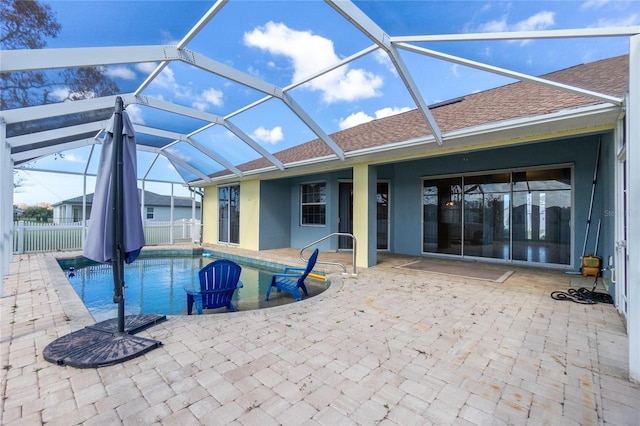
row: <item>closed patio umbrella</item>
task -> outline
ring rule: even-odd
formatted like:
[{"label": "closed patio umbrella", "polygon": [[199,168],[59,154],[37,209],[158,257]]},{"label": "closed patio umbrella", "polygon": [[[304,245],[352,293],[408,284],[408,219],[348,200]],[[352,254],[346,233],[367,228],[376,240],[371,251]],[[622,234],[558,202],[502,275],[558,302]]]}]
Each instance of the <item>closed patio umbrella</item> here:
[{"label": "closed patio umbrella", "polygon": [[[100,158],[86,242],[83,251],[83,256],[100,263],[111,263],[115,255],[113,243],[122,244],[126,263],[134,262],[145,243],[140,208],[139,195],[137,185],[137,167],[135,133],[131,122],[125,109],[118,112],[117,107],[106,129],[107,134],[104,141]],[[116,225],[122,225],[122,241],[115,241],[119,236],[113,232]],[[118,159],[120,149],[123,157]],[[116,219],[121,222],[116,224]]]},{"label": "closed patio umbrella", "polygon": [[118,303],[118,332],[124,332],[124,262],[131,263],[136,259],[145,243],[137,184],[137,164],[135,135],[132,123],[123,107],[122,99],[118,96],[115,111],[108,125],[99,163],[95,189],[86,241],[83,254],[86,258],[102,263],[109,263],[113,264],[114,282],[114,303]]},{"label": "closed patio umbrella", "polygon": [[114,303],[118,303],[118,317],[114,320],[106,320],[58,338],[45,347],[43,353],[45,360],[58,364],[83,368],[109,365],[133,358],[161,345],[160,341],[134,336],[136,332],[165,320],[166,316],[144,314],[124,316],[124,263],[131,263],[136,259],[145,243],[137,187],[136,143],[133,127],[123,107],[122,99],[117,96],[114,114],[108,126],[100,160],[88,232],[83,255],[92,260],[102,263],[109,263],[113,266]]}]

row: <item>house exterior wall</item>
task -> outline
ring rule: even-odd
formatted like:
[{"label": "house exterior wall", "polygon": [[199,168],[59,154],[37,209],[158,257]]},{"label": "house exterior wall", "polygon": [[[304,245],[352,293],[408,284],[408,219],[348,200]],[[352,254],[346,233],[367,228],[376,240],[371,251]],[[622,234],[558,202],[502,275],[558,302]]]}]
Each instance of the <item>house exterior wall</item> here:
[{"label": "house exterior wall", "polygon": [[[613,185],[613,132],[486,150],[370,166],[362,164],[349,169],[263,182],[260,188],[264,191],[260,209],[260,248],[294,247],[298,248],[338,230],[338,180],[351,180],[354,184],[354,233],[358,239],[358,266],[370,266],[375,263],[375,180],[389,180],[391,185],[390,219],[391,219],[389,250],[397,254],[422,255],[422,179],[428,177],[480,173],[487,171],[542,167],[560,165],[572,167],[573,178],[572,239],[573,251],[571,257],[572,267],[579,269],[589,209],[598,142],[601,141],[601,153],[589,235],[587,242],[587,254],[593,252],[599,220],[601,224],[598,252],[605,262],[613,252],[613,217],[606,216],[606,211],[614,206],[613,191],[606,190]],[[300,226],[300,184],[323,181],[327,185],[326,224],[322,226]],[[320,250],[333,250],[337,248],[337,238],[320,243]],[[281,213],[288,208],[289,230],[285,224],[287,213]]]},{"label": "house exterior wall", "polygon": [[202,216],[202,225],[203,223],[202,238],[202,242],[212,244],[218,242],[218,220],[219,216],[218,205],[218,191],[217,186],[204,187],[204,194],[202,202],[203,209]]},{"label": "house exterior wall", "polygon": [[[143,219],[146,220],[146,212],[147,208],[154,208],[154,218],[148,220],[161,221],[171,221],[171,208],[162,206],[150,206],[148,205],[144,207],[143,214]],[[192,218],[192,209],[189,205],[189,207],[174,207],[173,220],[190,219]],[[200,218],[200,208],[196,206],[196,218]]]},{"label": "house exterior wall", "polygon": [[292,217],[292,198],[290,195],[290,183],[288,179],[286,180],[280,180],[262,181],[260,184],[260,204],[259,209],[260,213],[258,219],[260,224],[259,249],[264,250],[291,246],[291,234],[293,226]]},{"label": "house exterior wall", "polygon": [[598,140],[602,139],[600,163],[589,236],[587,243],[587,254],[594,250],[598,220],[602,218],[602,226],[598,252],[612,254],[613,243],[606,236],[612,236],[613,226],[611,218],[604,217],[604,211],[614,205],[612,191],[604,190],[612,183],[613,166],[611,155],[613,148],[612,132],[601,135],[596,135],[496,149],[417,160],[394,164],[392,172],[379,173],[378,178],[391,178],[392,192],[392,251],[400,254],[421,255],[421,178],[472,173],[496,170],[504,170],[565,164],[573,166],[573,242],[574,252],[571,258],[576,266],[582,254],[583,240],[588,216]]},{"label": "house exterior wall", "polygon": [[242,181],[240,184],[240,247],[252,250],[258,250],[260,237],[259,233],[260,227],[260,201],[261,197],[260,190],[260,180],[254,180]]},{"label": "house exterior wall", "polygon": [[[60,224],[78,222],[82,222],[82,205],[72,204],[63,204],[53,207],[53,222]],[[161,207],[155,206],[145,206],[143,213],[143,220],[146,220],[146,211],[147,207],[152,207],[154,210],[154,218],[148,220],[161,221],[167,221],[171,220],[171,208],[162,206]],[[192,219],[193,212],[192,207],[174,207],[174,220],[188,219]],[[91,207],[89,204],[86,209],[86,219],[90,220]],[[200,207],[196,207],[195,214],[197,219],[201,218],[200,211]]]},{"label": "house exterior wall", "polygon": [[[338,182],[342,180],[353,180],[353,173],[351,169],[345,169],[332,172],[328,172],[314,175],[308,175],[290,179],[290,192],[291,204],[290,208],[291,222],[291,247],[301,248],[332,233],[338,232]],[[325,225],[300,225],[300,185],[306,183],[312,183],[315,182],[326,182],[326,220]],[[337,238],[332,238],[324,241],[317,246],[321,250],[335,250],[339,247]]]},{"label": "house exterior wall", "polygon": [[[82,222],[83,217],[82,212],[82,204],[62,204],[53,207],[53,223],[60,224],[64,224],[78,222]],[[85,216],[87,220],[89,219],[91,210],[91,206],[87,204],[86,208],[86,212]]]},{"label": "house exterior wall", "polygon": [[[241,183],[241,247],[258,250],[286,247],[301,248],[338,230],[338,194],[340,181],[352,181],[354,190],[353,210],[354,231],[358,244],[358,266],[365,267],[376,264],[376,181],[387,179],[390,183],[390,220],[389,251],[393,253],[422,256],[422,183],[424,178],[554,166],[571,167],[573,192],[571,230],[572,254],[570,267],[579,270],[590,203],[597,149],[601,146],[598,173],[586,253],[591,254],[595,247],[598,222],[601,221],[598,253],[606,264],[608,257],[614,255],[614,217],[605,213],[614,210],[615,202],[613,193],[615,150],[612,130],[599,134],[520,144],[516,146],[503,147],[409,160],[387,164],[371,165],[364,163],[339,170],[286,178],[261,181],[254,180]],[[326,182],[326,224],[305,226],[300,224],[300,184]],[[205,219],[205,243],[217,243],[215,208],[211,208]],[[209,186],[205,193],[206,205],[217,205],[217,188]],[[337,237],[319,243],[320,250],[334,250],[338,248]]]}]

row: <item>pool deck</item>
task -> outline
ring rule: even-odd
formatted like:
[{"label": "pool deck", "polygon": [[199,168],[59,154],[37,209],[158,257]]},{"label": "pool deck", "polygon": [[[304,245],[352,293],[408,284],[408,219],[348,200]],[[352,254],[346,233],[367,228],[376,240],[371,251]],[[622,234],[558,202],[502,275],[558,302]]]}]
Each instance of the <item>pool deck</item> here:
[{"label": "pool deck", "polygon": [[[262,310],[194,316],[175,316],[136,335],[160,340],[164,345],[126,362],[102,368],[79,369],[51,364],[42,358],[43,348],[55,339],[94,322],[54,259],[67,253],[15,255],[3,284],[0,345],[2,388],[1,425],[145,425],[237,424],[242,425],[396,425],[452,424],[461,425],[543,424],[562,425],[640,425],[640,386],[628,381],[628,343],[622,318],[612,304],[585,305],[551,299],[550,291],[569,289],[577,276],[547,269],[508,267],[515,272],[502,283],[397,268],[417,258],[380,254],[378,266],[359,270],[357,277],[343,276],[338,267],[319,267],[329,273],[332,286],[322,294],[297,303]],[[297,250],[271,250],[258,253],[216,246],[210,248],[286,264],[302,265]],[[351,266],[350,253],[320,253],[320,260],[341,260]],[[448,261],[453,266],[467,263]]]}]

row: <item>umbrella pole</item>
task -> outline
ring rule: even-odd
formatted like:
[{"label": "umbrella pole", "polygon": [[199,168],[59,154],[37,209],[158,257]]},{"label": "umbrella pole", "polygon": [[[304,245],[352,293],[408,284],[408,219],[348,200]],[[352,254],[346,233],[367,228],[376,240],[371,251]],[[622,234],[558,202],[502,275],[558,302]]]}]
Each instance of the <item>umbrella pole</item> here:
[{"label": "umbrella pole", "polygon": [[112,235],[113,239],[112,256],[112,262],[114,281],[114,294],[113,301],[118,304],[118,324],[117,333],[124,334],[124,313],[125,309],[124,292],[124,249],[123,244],[124,234],[123,219],[124,221],[123,202],[123,151],[122,118],[123,102],[121,97],[117,97],[116,102],[114,120],[114,127],[112,175],[110,197],[113,222]]}]

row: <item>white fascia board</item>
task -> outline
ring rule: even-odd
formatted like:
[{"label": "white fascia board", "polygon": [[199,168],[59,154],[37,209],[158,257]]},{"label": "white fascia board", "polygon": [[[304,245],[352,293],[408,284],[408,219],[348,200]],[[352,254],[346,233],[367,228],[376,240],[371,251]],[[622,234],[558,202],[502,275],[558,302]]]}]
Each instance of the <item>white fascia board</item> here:
[{"label": "white fascia board", "polygon": [[392,43],[409,42],[437,42],[460,41],[512,40],[537,39],[566,38],[605,37],[617,37],[632,36],[640,33],[640,26],[622,27],[585,28],[577,29],[528,31],[508,32],[472,33],[405,36],[390,37]]},{"label": "white fascia board", "polygon": [[[503,121],[451,131],[444,134],[445,141],[452,141],[477,136],[509,130],[534,126],[542,124],[550,124],[560,121],[565,121],[580,118],[585,118],[596,115],[609,114],[614,118],[620,111],[620,107],[609,105],[597,105],[571,110],[567,110],[541,116],[535,116]],[[416,138],[391,144],[351,151],[347,153],[347,158],[351,158],[360,156],[412,147],[436,142],[432,135],[422,138]]]},{"label": "white fascia board", "polygon": [[190,165],[185,161],[181,159],[169,152],[163,149],[162,154],[171,162],[178,165],[194,174],[199,177],[203,180],[210,182],[210,178],[206,174]]},{"label": "white fascia board", "polygon": [[342,160],[344,160],[344,152],[305,111],[290,95],[284,94],[282,100],[300,120],[302,120],[325,144]]},{"label": "white fascia board", "polygon": [[553,88],[580,95],[592,98],[600,101],[612,103],[616,105],[622,105],[623,99],[560,83],[497,67],[439,52],[407,44],[400,43],[396,47],[406,50],[454,63],[489,72],[518,80],[525,81],[544,86]]},{"label": "white fascia board", "polygon": [[331,156],[324,156],[308,159],[287,163],[286,162],[286,167],[289,168],[308,166],[331,161],[335,161],[335,157]]},{"label": "white fascia board", "polygon": [[97,132],[102,130],[107,126],[108,122],[103,120],[98,122],[87,123],[80,125],[72,126],[40,132],[33,133],[7,138],[7,142],[14,148],[36,143],[44,142],[83,134],[90,132]]},{"label": "white fascia board", "polygon": [[108,65],[163,61],[167,59],[167,55],[172,56],[177,49],[173,46],[151,45],[149,46],[128,46],[106,47],[76,48],[33,49],[19,50],[4,50],[0,52],[0,72],[11,72],[66,68],[103,66]]},{"label": "white fascia board", "polygon": [[461,129],[446,133],[446,139],[450,140],[514,129],[521,128],[543,124],[551,124],[560,121],[564,121],[591,117],[596,115],[609,114],[615,119],[620,113],[620,107],[611,105],[601,104],[568,110],[564,110],[548,114],[502,121],[497,122],[465,129]]},{"label": "white fascia board", "polygon": [[15,162],[29,161],[59,152],[75,149],[84,146],[95,144],[97,143],[96,138],[87,138],[79,140],[56,145],[15,153],[11,155]]},{"label": "white fascia board", "polygon": [[[8,110],[0,112],[0,116],[4,117],[7,124],[30,121],[64,115],[102,109],[111,107],[115,107],[116,96],[109,96],[97,98],[89,99],[36,106]],[[127,95],[122,95],[123,98]]]}]

